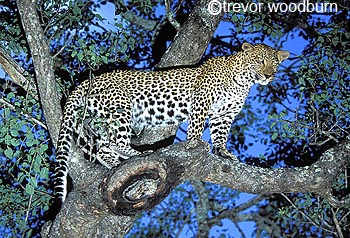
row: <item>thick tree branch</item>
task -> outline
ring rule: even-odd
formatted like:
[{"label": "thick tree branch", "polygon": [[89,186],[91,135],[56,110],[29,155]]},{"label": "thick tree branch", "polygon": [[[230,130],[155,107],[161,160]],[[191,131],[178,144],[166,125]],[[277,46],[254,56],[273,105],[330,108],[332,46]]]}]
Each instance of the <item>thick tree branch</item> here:
[{"label": "thick tree branch", "polygon": [[36,8],[36,1],[28,0],[17,0],[17,6],[20,14],[23,27],[26,33],[27,40],[33,61],[36,76],[36,80],[40,97],[40,101],[47,121],[46,122],[53,143],[55,146],[58,139],[61,115],[60,104],[60,100],[56,88],[56,84],[52,59],[46,37],[40,23]]},{"label": "thick tree branch", "polygon": [[[200,144],[195,149],[187,150],[184,143],[178,143],[167,148],[147,156],[133,159],[117,170],[109,175],[109,179],[104,184],[104,191],[105,197],[109,204],[116,209],[133,200],[130,209],[141,210],[144,204],[153,203],[147,197],[155,197],[156,193],[139,198],[133,197],[127,201],[114,196],[115,193],[122,194],[125,189],[134,186],[135,180],[130,179],[136,176],[141,179],[136,182],[143,180],[142,175],[150,171],[161,175],[153,179],[154,187],[158,189],[162,187],[166,188],[174,186],[190,179],[195,179],[220,184],[226,187],[249,193],[267,194],[276,193],[309,192],[313,192],[319,195],[327,198],[329,192],[332,191],[332,185],[341,171],[349,164],[348,157],[350,153],[350,142],[347,140],[336,147],[325,152],[321,157],[319,161],[310,166],[301,168],[284,168],[278,169],[262,168],[236,162],[232,160],[219,157],[208,154],[205,150],[206,145]],[[165,182],[176,172],[176,176],[172,178],[170,185]],[[164,171],[172,171],[165,175]],[[160,172],[154,172],[158,167]],[[113,210],[119,214],[121,211]],[[343,204],[339,201],[338,205]],[[119,177],[124,174],[123,178]],[[136,172],[132,172],[137,168]],[[148,204],[145,208],[149,208]]]},{"label": "thick tree branch", "polygon": [[74,190],[68,196],[60,212],[52,224],[47,223],[42,230],[42,236],[52,238],[66,238],[107,237],[123,237],[132,226],[135,218],[134,216],[115,216],[101,198],[100,184],[108,172],[108,169],[102,166],[93,164],[83,158],[79,152],[75,151],[71,157],[80,159],[73,159],[70,163],[71,166],[70,173],[74,182]]},{"label": "thick tree branch", "polygon": [[[104,235],[108,236],[125,234],[132,224],[136,214],[140,211],[150,209],[163,200],[173,188],[184,181],[195,179],[219,184],[234,189],[250,193],[258,193],[262,194],[300,192],[314,192],[323,197],[332,189],[332,184],[343,169],[350,163],[348,159],[350,152],[350,141],[348,140],[325,152],[317,162],[310,166],[301,168],[292,168],[271,169],[252,166],[209,154],[206,150],[206,144],[201,142],[194,149],[186,149],[187,142],[175,144],[151,154],[147,154],[129,159],[119,167],[109,171],[104,167],[92,164],[86,161],[71,161],[74,171],[70,170],[74,183],[74,191],[68,197],[61,213],[52,229],[56,231],[57,236],[50,232],[50,237],[57,237],[61,234],[68,234],[75,237],[90,237],[101,224],[100,221],[111,220],[117,225],[110,230],[106,230]],[[72,228],[77,220],[90,225]],[[79,158],[75,153],[72,158]]]},{"label": "thick tree branch", "polygon": [[207,47],[222,17],[222,14],[214,16],[209,13],[207,9],[210,0],[202,0],[198,1],[192,12],[184,24],[180,28],[174,40],[174,41],[163,56],[157,67],[161,68],[174,66],[179,65],[192,65],[199,62]]}]

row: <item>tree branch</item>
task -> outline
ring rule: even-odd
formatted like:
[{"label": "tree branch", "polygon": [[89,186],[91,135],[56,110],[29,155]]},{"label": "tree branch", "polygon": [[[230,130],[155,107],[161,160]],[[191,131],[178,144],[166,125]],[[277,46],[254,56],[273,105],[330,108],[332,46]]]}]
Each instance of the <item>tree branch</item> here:
[{"label": "tree branch", "polygon": [[117,216],[111,212],[102,199],[99,187],[109,170],[102,166],[91,163],[85,159],[79,151],[75,151],[71,154],[71,158],[75,158],[70,161],[70,174],[74,182],[74,190],[68,196],[59,213],[52,224],[46,223],[42,230],[42,237],[56,238],[61,238],[112,237],[123,237],[133,225],[135,216]]},{"label": "tree branch", "polygon": [[[148,19],[142,17],[135,14],[136,13],[128,9],[126,5],[122,2],[118,2],[118,7],[116,7],[115,15],[120,15],[126,20],[133,24],[141,27],[146,30],[150,30],[151,31],[155,29],[158,23],[156,20]],[[114,1],[110,1],[113,2],[114,4]]]},{"label": "tree branch", "polygon": [[200,237],[209,237],[209,233],[211,228],[209,221],[208,214],[209,209],[210,211],[209,198],[208,200],[209,195],[209,191],[205,188],[203,181],[193,180],[192,179],[191,184],[195,189],[199,197],[198,201],[195,206],[196,210],[196,218],[198,226],[198,231],[197,236]]},{"label": "tree branch", "polygon": [[171,25],[177,30],[181,29],[180,28],[180,25],[176,20],[174,16],[174,14],[171,10],[170,7],[171,9],[171,4],[170,0],[165,0],[166,12],[166,16]]},{"label": "tree branch", "polygon": [[53,144],[56,145],[58,138],[60,124],[60,120],[62,113],[60,107],[60,100],[57,92],[52,59],[46,37],[41,26],[37,12],[36,6],[36,2],[31,0],[17,0],[17,6],[21,17],[21,21],[26,34],[27,41],[29,46],[33,61],[36,76],[36,80],[40,97],[40,101],[46,118],[46,122]]},{"label": "tree branch", "polygon": [[[44,124],[39,120],[35,118],[29,114],[27,113],[21,108],[19,112],[20,114],[20,115],[24,116],[30,120],[31,120],[38,125],[42,126],[45,129],[47,129],[46,125]],[[9,108],[10,108],[15,111],[16,110],[16,106],[7,101],[2,98],[0,98],[0,105],[2,104]]]},{"label": "tree branch", "polygon": [[[310,166],[301,168],[286,168],[276,169],[262,168],[235,162],[229,159],[211,155],[206,151],[207,145],[199,140],[197,146],[191,149],[186,149],[187,142],[178,143],[158,151],[131,158],[117,168],[110,170],[98,165],[94,165],[84,160],[72,160],[70,173],[74,182],[74,189],[69,195],[60,214],[56,220],[53,229],[57,231],[57,236],[50,233],[50,237],[59,237],[63,234],[68,234],[72,237],[91,237],[101,224],[100,221],[111,220],[116,224],[112,230],[106,230],[104,235],[109,236],[117,234],[122,235],[126,233],[132,224],[136,214],[144,210],[150,209],[163,200],[174,187],[185,181],[194,179],[223,185],[223,186],[249,193],[269,194],[274,193],[314,192],[319,195],[325,197],[339,173],[349,164],[348,158],[350,151],[350,140],[347,140],[325,152],[317,162]],[[90,225],[72,228],[72,224],[83,224],[88,223]],[[75,153],[72,158],[79,158]]]},{"label": "tree branch", "polygon": [[38,100],[37,90],[34,81],[31,82],[23,75],[26,74],[26,70],[22,67],[14,60],[13,60],[11,56],[7,54],[7,53],[0,45],[0,64],[3,70],[10,76],[13,81],[14,82],[19,85],[25,90],[29,93],[37,100]]},{"label": "tree branch", "polygon": [[210,0],[200,0],[199,2],[198,0],[194,9],[186,21],[180,28],[175,37],[174,42],[170,46],[156,67],[160,68],[169,67],[179,65],[192,65],[199,62],[207,47],[222,17],[222,13],[214,16],[209,13],[207,9]]},{"label": "tree branch", "polygon": [[[301,168],[284,168],[278,169],[262,168],[236,162],[232,160],[208,154],[205,150],[206,146],[202,143],[198,143],[198,147],[188,150],[186,148],[186,143],[178,143],[152,154],[135,158],[129,161],[120,168],[110,174],[108,179],[104,185],[104,197],[112,208],[116,209],[131,201],[124,198],[114,197],[115,193],[122,194],[124,190],[133,185],[136,180],[130,180],[136,176],[141,177],[149,171],[154,171],[158,168],[160,180],[158,178],[153,180],[155,187],[159,189],[161,187],[168,189],[190,179],[195,179],[210,182],[241,191],[249,193],[267,194],[276,193],[313,192],[324,197],[332,190],[332,183],[336,180],[337,176],[349,162],[347,158],[350,152],[350,144],[348,140],[329,150],[321,156],[319,161],[310,166]],[[147,197],[157,197],[155,193],[139,198],[133,197],[132,207],[142,211],[143,204],[148,204],[151,202]],[[113,210],[119,214],[121,211]],[[171,182],[166,184],[169,178]],[[149,209],[149,205],[144,207]],[[162,193],[168,191],[159,191]]]},{"label": "tree branch", "polygon": [[[166,160],[167,164],[158,163],[153,164],[151,159],[149,163],[147,158],[139,160],[129,160],[124,163],[132,165],[129,172],[120,169],[121,181],[125,179],[126,184],[130,183],[133,185],[124,187],[130,191],[120,194],[114,190],[108,190],[110,184],[118,183],[112,175],[105,179],[103,175],[107,169],[86,162],[81,154],[75,153],[69,163],[70,167],[70,174],[74,183],[74,188],[73,192],[69,194],[61,211],[51,226],[46,226],[47,229],[43,229],[43,237],[62,237],[63,233],[67,237],[96,237],[96,230],[100,229],[102,220],[111,222],[103,226],[105,236],[121,236],[125,234],[131,226],[136,213],[146,207],[151,208],[165,197],[179,182],[176,178],[182,175],[183,169],[181,166],[177,168],[172,168],[171,163],[171,159]],[[201,58],[209,42],[212,35],[221,19],[221,16],[212,16],[208,13],[207,8],[208,0],[203,1],[199,1],[194,11],[180,30],[170,50],[166,53],[166,57],[162,60],[162,67],[184,64],[190,64],[197,63]],[[150,132],[151,136],[142,136],[136,140],[136,144],[152,143],[158,137],[164,138],[176,133],[175,128],[165,128],[155,133]],[[110,198],[109,209],[102,199],[100,191],[97,189],[102,180],[105,189],[103,194],[106,199]],[[121,198],[124,202],[123,209],[117,206],[113,206],[113,201],[114,197]],[[143,193],[142,188],[148,188],[145,195],[136,194],[136,197],[132,198],[132,192],[139,191]],[[159,186],[143,186],[148,185],[154,180],[159,181]],[[128,214],[131,216],[116,216],[110,212],[112,211],[123,214]],[[146,196],[148,201],[141,206],[138,202]],[[157,170],[157,168],[161,169],[162,164],[168,166],[166,171]],[[145,168],[149,168],[150,165],[154,166],[154,170],[146,171]],[[132,182],[138,179],[144,180],[134,184]],[[117,172],[112,169],[111,173]],[[130,180],[127,175],[131,175]],[[151,195],[156,193],[156,197]],[[141,209],[136,209],[138,205]]]}]

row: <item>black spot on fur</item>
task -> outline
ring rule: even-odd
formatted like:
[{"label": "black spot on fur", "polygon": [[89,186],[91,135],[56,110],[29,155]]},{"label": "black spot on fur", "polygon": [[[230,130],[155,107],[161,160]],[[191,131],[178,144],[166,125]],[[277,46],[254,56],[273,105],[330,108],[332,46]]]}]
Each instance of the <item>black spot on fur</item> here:
[{"label": "black spot on fur", "polygon": [[155,112],[153,108],[152,108],[150,109],[149,110],[149,114],[154,115],[155,115]]},{"label": "black spot on fur", "polygon": [[181,113],[185,114],[185,115],[189,114],[187,109],[181,109]]},{"label": "black spot on fur", "polygon": [[160,120],[164,120],[164,116],[162,115],[156,115],[156,119]]},{"label": "black spot on fur", "polygon": [[174,116],[174,111],[173,110],[169,110],[168,113],[169,116],[172,117]]}]

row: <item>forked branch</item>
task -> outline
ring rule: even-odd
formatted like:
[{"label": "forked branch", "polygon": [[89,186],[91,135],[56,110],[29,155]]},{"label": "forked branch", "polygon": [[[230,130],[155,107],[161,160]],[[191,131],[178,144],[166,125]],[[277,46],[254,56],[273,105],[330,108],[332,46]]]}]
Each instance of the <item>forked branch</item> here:
[{"label": "forked branch", "polygon": [[[187,142],[178,143],[152,153],[147,153],[127,160],[117,168],[110,170],[98,165],[91,164],[75,152],[70,163],[70,174],[74,182],[74,189],[69,195],[52,229],[57,232],[50,233],[50,237],[61,237],[62,233],[72,237],[88,237],[96,232],[101,223],[115,224],[110,229],[104,230],[104,235],[124,235],[133,223],[136,214],[141,211],[150,209],[163,200],[174,187],[185,181],[193,179],[215,183],[227,187],[245,192],[262,194],[304,192],[313,192],[327,199],[338,174],[349,164],[350,144],[349,140],[346,140],[335,147],[325,152],[317,162],[310,166],[299,168],[286,168],[274,169],[257,167],[209,154],[205,143],[198,141],[197,146],[191,149],[186,149]],[[345,204],[332,198],[334,204]],[[81,224],[73,230],[71,224]],[[149,135],[143,135],[145,139]]]}]

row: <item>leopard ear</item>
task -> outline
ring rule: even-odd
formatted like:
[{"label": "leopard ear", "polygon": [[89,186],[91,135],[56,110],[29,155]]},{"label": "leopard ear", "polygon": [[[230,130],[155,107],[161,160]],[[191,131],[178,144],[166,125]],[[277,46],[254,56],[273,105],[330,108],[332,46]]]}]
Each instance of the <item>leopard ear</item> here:
[{"label": "leopard ear", "polygon": [[254,48],[253,45],[247,42],[244,42],[242,45],[242,47],[243,51],[247,51],[245,52],[252,50]]},{"label": "leopard ear", "polygon": [[278,59],[280,63],[289,57],[290,53],[287,51],[278,51],[277,54]]}]

